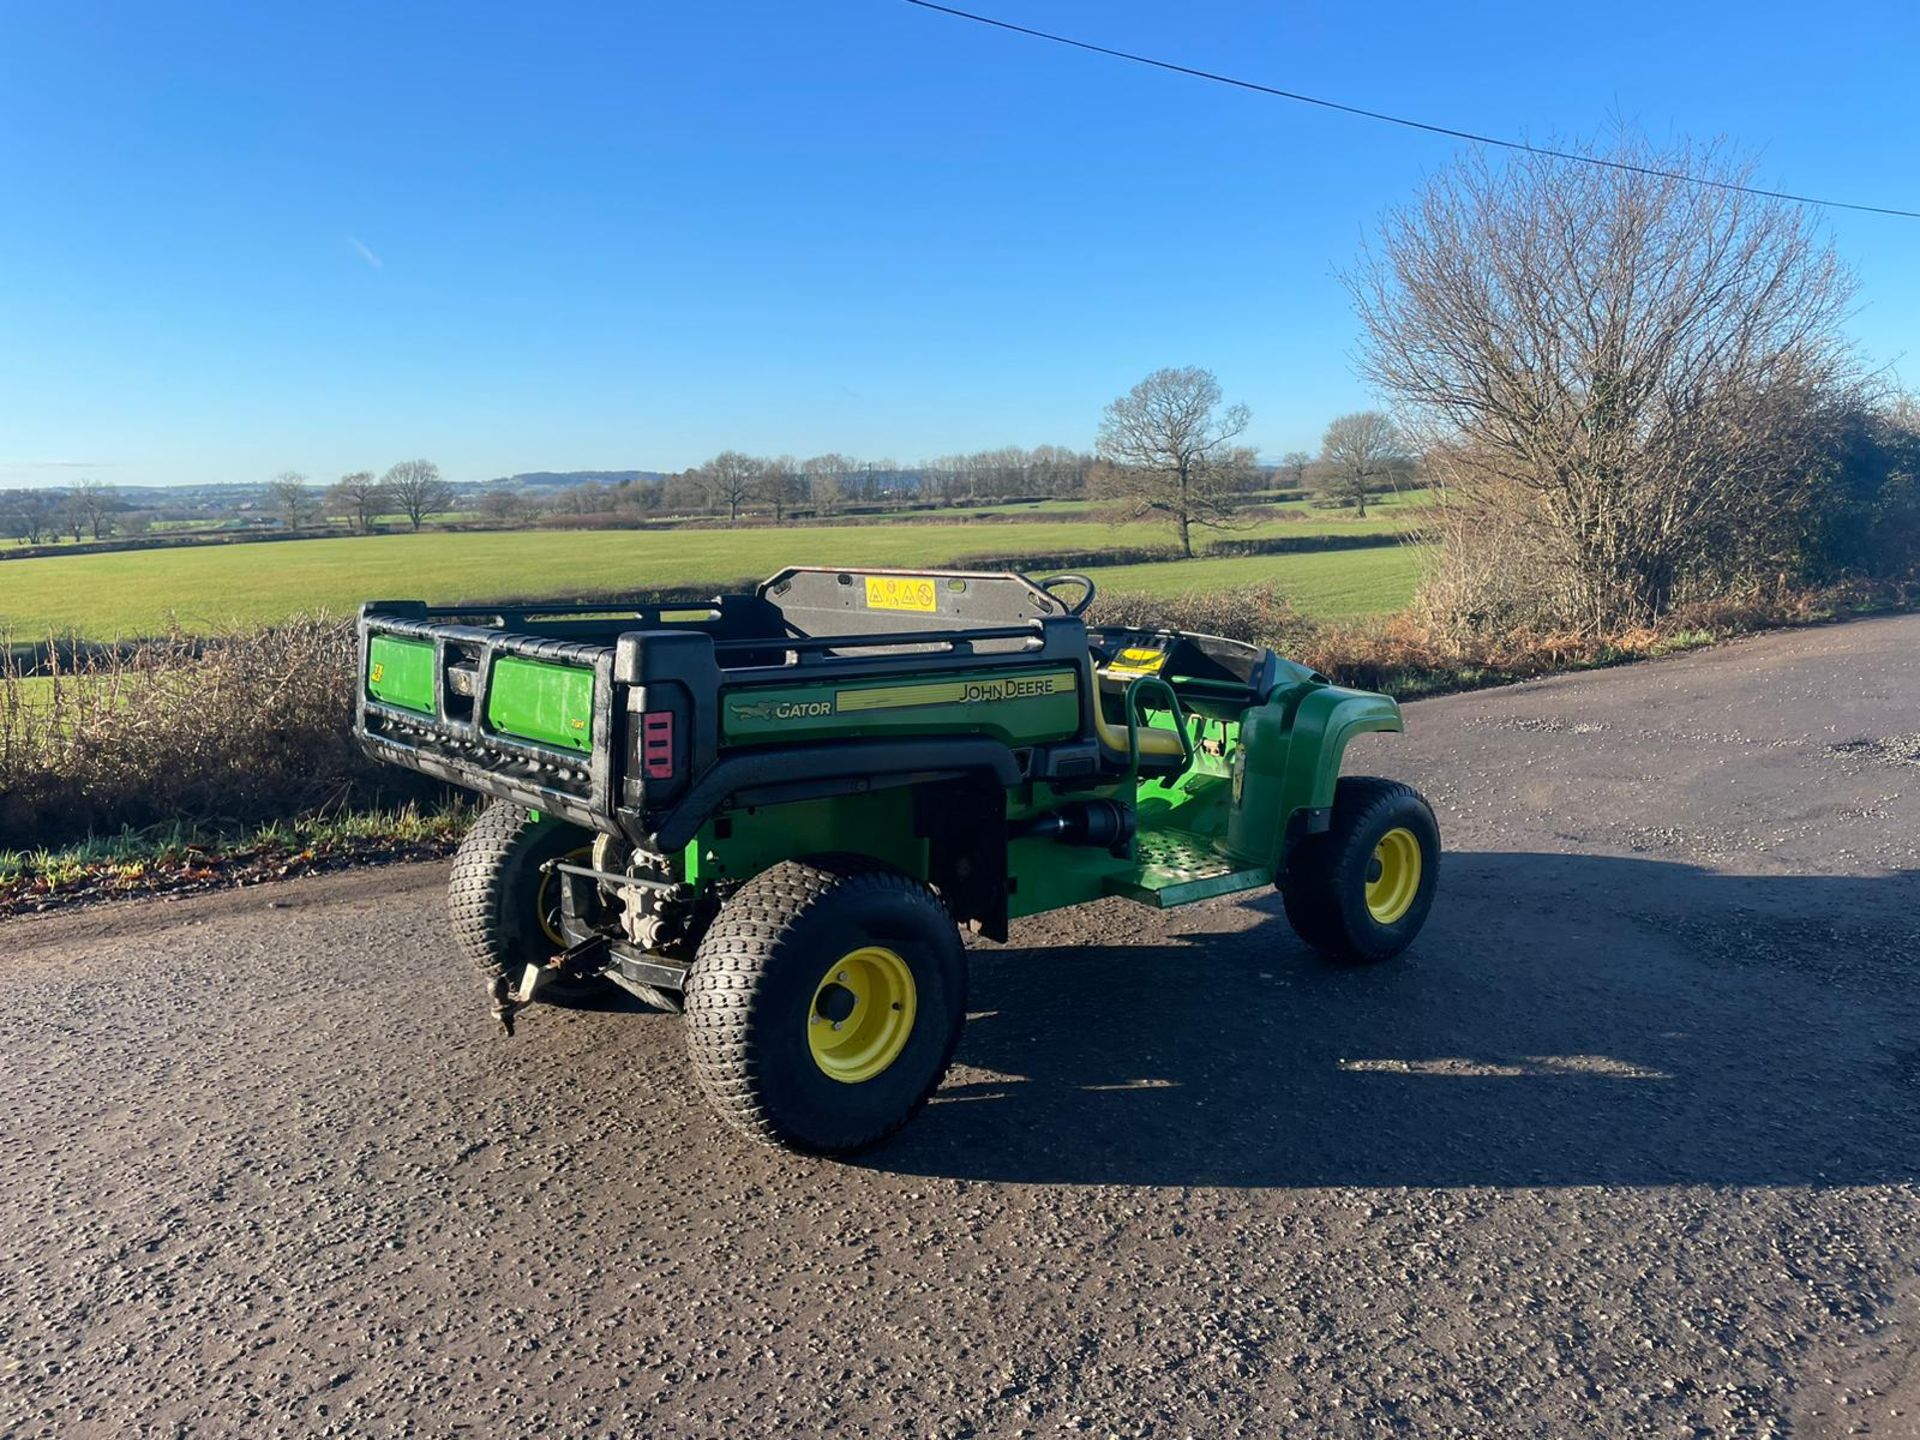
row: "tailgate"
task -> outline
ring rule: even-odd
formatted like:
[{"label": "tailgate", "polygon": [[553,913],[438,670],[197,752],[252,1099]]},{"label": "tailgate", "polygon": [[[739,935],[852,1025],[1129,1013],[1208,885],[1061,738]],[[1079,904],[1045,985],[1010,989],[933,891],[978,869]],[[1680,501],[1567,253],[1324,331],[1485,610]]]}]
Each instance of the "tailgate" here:
[{"label": "tailgate", "polygon": [[455,784],[612,832],[620,729],[612,646],[531,636],[471,625],[435,623],[415,617],[375,612],[361,617],[356,732],[369,754]]}]

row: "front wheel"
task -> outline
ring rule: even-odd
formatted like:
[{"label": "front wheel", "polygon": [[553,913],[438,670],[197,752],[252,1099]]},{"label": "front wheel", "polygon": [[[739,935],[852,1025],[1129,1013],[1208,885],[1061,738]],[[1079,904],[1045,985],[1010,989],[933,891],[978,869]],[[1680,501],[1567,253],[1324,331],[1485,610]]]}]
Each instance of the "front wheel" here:
[{"label": "front wheel", "polygon": [[876,1144],[908,1122],[937,1087],[949,1066],[964,1022],[966,959],[955,925],[936,895],[913,879],[855,856],[780,863],[748,881],[723,906],[700,944],[685,990],[686,1034],[695,1077],[710,1102],[731,1125],[756,1141],[810,1153],[849,1154]]},{"label": "front wheel", "polygon": [[1300,840],[1289,857],[1281,889],[1288,919],[1303,942],[1336,958],[1361,961],[1385,960],[1408,948],[1423,926],[1431,907],[1438,878],[1440,845],[1437,823],[1427,802],[1407,784],[1371,777],[1348,777],[1338,780],[1329,830]]}]

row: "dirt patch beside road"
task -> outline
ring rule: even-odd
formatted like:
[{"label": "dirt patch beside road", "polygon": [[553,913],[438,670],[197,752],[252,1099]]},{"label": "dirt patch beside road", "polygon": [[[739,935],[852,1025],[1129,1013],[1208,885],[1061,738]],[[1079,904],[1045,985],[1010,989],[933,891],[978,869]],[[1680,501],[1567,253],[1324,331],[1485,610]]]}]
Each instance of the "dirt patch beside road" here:
[{"label": "dirt patch beside road", "polygon": [[1410,778],[1433,797],[1450,849],[1430,931],[1403,961],[1370,970],[1328,967],[1293,942],[1270,897],[1159,915],[1111,903],[1046,917],[974,953],[972,1020],[950,1083],[910,1131],[857,1167],[744,1149],[696,1103],[672,1019],[642,1012],[538,1009],[502,1042],[446,938],[436,864],[5,923],[0,1002],[0,1324],[12,1368],[0,1393],[0,1434],[506,1433],[704,1435],[1920,1435],[1913,1347],[1920,1305],[1920,771],[1899,759],[1920,707],[1920,617],[1761,637],[1670,661],[1418,704],[1407,737],[1369,737],[1354,766]]}]

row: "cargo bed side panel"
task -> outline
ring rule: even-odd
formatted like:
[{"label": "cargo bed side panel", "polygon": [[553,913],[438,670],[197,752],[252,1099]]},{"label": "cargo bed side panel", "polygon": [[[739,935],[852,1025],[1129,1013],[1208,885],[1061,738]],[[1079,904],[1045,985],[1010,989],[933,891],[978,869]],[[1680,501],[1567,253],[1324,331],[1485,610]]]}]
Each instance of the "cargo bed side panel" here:
[{"label": "cargo bed side panel", "polygon": [[1080,725],[1079,677],[1073,669],[1003,670],[944,675],[936,679],[877,680],[729,688],[721,708],[723,732],[726,744],[791,743],[839,738],[883,738],[950,734],[985,735],[1016,747],[1074,736]]}]

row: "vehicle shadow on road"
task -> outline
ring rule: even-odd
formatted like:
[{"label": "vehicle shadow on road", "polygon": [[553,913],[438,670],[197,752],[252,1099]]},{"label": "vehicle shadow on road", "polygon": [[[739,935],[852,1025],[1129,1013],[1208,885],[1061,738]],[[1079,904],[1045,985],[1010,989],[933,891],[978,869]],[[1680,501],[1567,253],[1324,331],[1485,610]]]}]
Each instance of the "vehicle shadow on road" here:
[{"label": "vehicle shadow on road", "polygon": [[[865,1163],[881,1170],[1005,1181],[1237,1186],[1671,1184],[1845,1184],[1912,1181],[1920,1167],[1920,877],[1740,877],[1649,859],[1474,852],[1450,858],[1440,902],[1421,941],[1401,960],[1357,969],[1325,961],[1296,942],[1273,895],[1194,914],[1211,931],[1140,944],[1015,945],[974,951],[970,1022],[953,1075],[918,1122]],[[1096,910],[1083,931],[1165,935],[1152,921]]]}]

